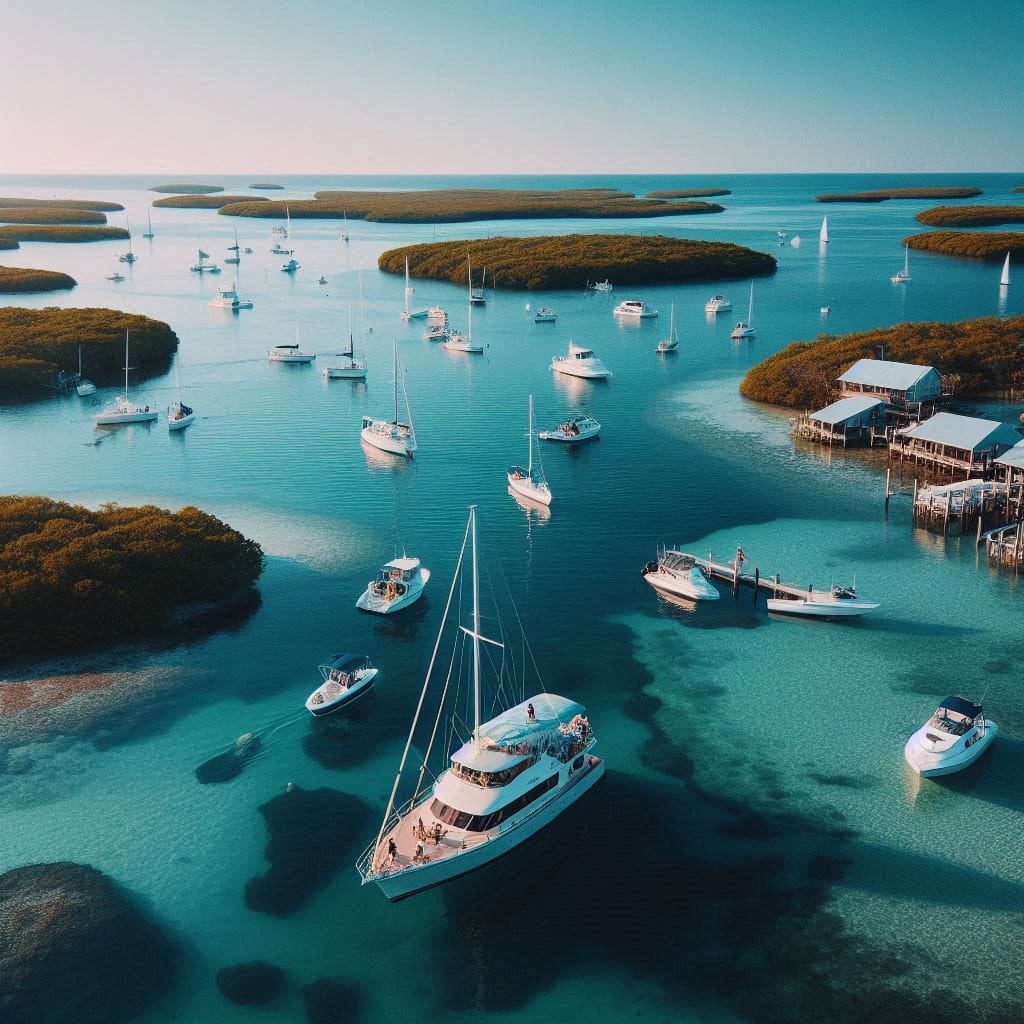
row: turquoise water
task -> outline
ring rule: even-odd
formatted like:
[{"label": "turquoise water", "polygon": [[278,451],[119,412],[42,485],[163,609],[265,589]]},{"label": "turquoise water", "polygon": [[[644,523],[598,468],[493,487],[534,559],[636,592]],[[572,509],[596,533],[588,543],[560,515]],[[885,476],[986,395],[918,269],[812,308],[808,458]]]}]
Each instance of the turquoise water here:
[{"label": "turquoise water", "polygon": [[[266,1020],[299,1019],[298,985],[328,974],[358,983],[369,1019],[576,1019],[697,1020],[858,1019],[873,992],[997,994],[1013,1009],[1024,1003],[1016,950],[1024,898],[1020,827],[1024,708],[1014,680],[1022,651],[1019,581],[992,573],[968,540],[942,541],[910,528],[907,478],[884,521],[884,462],[793,444],[784,414],[746,404],[735,388],[746,368],[791,341],[902,322],[1022,311],[1017,290],[1000,309],[996,267],[914,254],[909,288],[889,284],[921,202],[821,208],[813,194],[899,183],[894,177],[716,177],[733,191],[723,215],[634,222],[542,221],[429,226],[350,223],[351,243],[339,244],[337,223],[296,221],[292,238],[303,268],[293,279],[279,272],[267,221],[240,221],[239,291],[256,305],[235,315],[206,304],[232,273],[206,279],[187,271],[198,243],[222,261],[235,223],[210,211],[153,210],[156,239],[143,240],[148,180],[0,178],[5,194],[98,196],[126,203],[140,259],[120,285],[104,281],[124,243],[63,246],[26,243],[5,264],[66,270],[81,282],[72,294],[17,298],[17,305],[111,305],[168,320],[179,334],[182,378],[198,422],[174,437],[161,424],[96,435],[90,417],[113,391],[0,410],[0,490],[78,500],[199,504],[257,539],[269,555],[259,605],[225,629],[15,669],[10,677],[104,674],[104,685],[60,705],[0,720],[0,869],[63,857],[96,865],[138,894],[187,949],[178,989],[145,1020],[241,1021],[212,984],[220,966],[259,957],[284,966],[293,985]],[[507,575],[549,687],[586,703],[610,768],[606,780],[534,850],[512,855],[497,869],[393,907],[345,866],[294,915],[281,919],[245,908],[244,882],[267,869],[262,804],[295,785],[338,789],[364,800],[371,816],[352,841],[361,849],[386,801],[471,500],[479,503],[483,543]],[[401,325],[402,280],[375,270],[381,250],[415,240],[576,231],[653,232],[736,241],[777,255],[779,273],[755,283],[755,342],[730,342],[731,315],[708,321],[702,303],[720,289],[745,313],[746,282],[638,289],[662,319],[619,327],[610,310],[624,295],[498,293],[472,320],[484,357],[456,356],[420,340],[424,324]],[[661,541],[727,554],[739,543],[761,569],[821,585],[851,578],[883,607],[873,619],[841,625],[770,620],[743,595],[694,612],[659,600],[638,575]],[[950,692],[985,698],[1001,734],[980,768],[944,785],[914,782],[901,759],[904,740]],[[577,450],[543,448],[554,504],[549,517],[524,512],[506,492],[504,469],[525,455],[526,396],[532,392],[542,427],[585,409],[605,425],[600,440]],[[302,710],[320,656],[338,649],[368,651],[383,670],[374,698],[325,736]],[[351,607],[372,571],[399,546],[419,555],[436,574],[427,600],[399,622],[361,617]],[[340,350],[362,273],[368,382],[323,382],[318,369],[268,365],[264,350],[293,338],[297,310],[303,342],[322,353]],[[369,456],[358,442],[359,417],[389,411],[391,342],[397,336],[421,449],[411,465]],[[615,375],[605,386],[555,380],[547,365],[572,337],[593,347]],[[251,730],[264,744],[236,780],[200,786],[193,770]],[[691,178],[487,179],[482,184],[668,188]],[[440,187],[453,179],[286,179],[283,198],[330,185]],[[464,327],[464,291],[419,281],[416,305],[438,302]],[[135,397],[163,407],[174,394],[173,375],[139,384]],[[973,175],[988,202],[1009,201],[1015,177]],[[674,359],[654,355],[674,301],[681,345]],[[560,313],[557,325],[534,325],[524,306],[539,299]],[[777,247],[777,229],[802,235],[800,248]],[[820,252],[816,230],[827,211],[832,243]],[[989,411],[1015,423],[1020,406],[994,404]]]}]

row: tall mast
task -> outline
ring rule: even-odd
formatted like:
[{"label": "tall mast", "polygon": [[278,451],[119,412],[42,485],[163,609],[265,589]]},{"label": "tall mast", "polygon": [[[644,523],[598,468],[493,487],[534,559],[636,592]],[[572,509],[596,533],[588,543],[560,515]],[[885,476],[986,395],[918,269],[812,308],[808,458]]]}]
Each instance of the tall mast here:
[{"label": "tall mast", "polygon": [[472,563],[473,609],[473,661],[474,683],[474,745],[479,748],[480,740],[480,716],[481,704],[480,681],[480,648],[479,581],[477,546],[476,505],[472,505],[471,511]]},{"label": "tall mast", "polygon": [[393,401],[394,413],[392,422],[396,424],[399,422],[398,411],[398,379],[399,367],[397,349],[397,339],[395,339],[393,350],[394,351],[393,360],[393,382],[394,386],[393,393]]},{"label": "tall mast", "polygon": [[532,480],[532,465],[533,443],[533,399],[532,394],[529,397],[528,441],[529,445],[528,475]]},{"label": "tall mast", "polygon": [[349,330],[350,334],[349,339],[349,347],[347,353],[342,353],[349,357],[350,361],[354,359],[353,321],[352,309],[352,305],[349,301]]},{"label": "tall mast", "polygon": [[176,380],[178,402],[179,408],[181,405],[181,389],[180,366],[180,353],[178,353],[175,358]]},{"label": "tall mast", "polygon": [[749,302],[748,309],[748,326],[752,321],[752,312],[753,290],[753,281],[751,281],[750,290]]},{"label": "tall mast", "polygon": [[129,362],[129,331],[126,327],[125,358],[125,399],[128,400],[128,384]]},{"label": "tall mast", "polygon": [[471,261],[467,255],[468,296],[468,340],[471,345],[472,339],[472,309],[473,305],[472,298],[472,284]]}]

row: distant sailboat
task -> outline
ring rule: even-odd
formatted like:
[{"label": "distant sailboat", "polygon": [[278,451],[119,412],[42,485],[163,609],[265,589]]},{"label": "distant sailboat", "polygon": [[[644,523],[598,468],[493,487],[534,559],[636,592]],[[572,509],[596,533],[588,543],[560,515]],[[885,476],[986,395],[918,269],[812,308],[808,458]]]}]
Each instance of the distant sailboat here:
[{"label": "distant sailboat", "polygon": [[820,243],[829,243],[827,216],[823,218],[823,219],[819,234],[819,239]]},{"label": "distant sailboat", "polygon": [[347,221],[347,213],[343,210],[344,226],[343,231],[340,236],[340,241],[347,244],[350,240]]},{"label": "distant sailboat", "polygon": [[428,315],[429,310],[423,309],[414,311],[410,309],[411,300],[416,290],[410,286],[409,267],[408,259],[406,256],[405,263],[405,282],[404,297],[405,307],[401,315],[402,322],[407,322],[412,320],[425,319]]},{"label": "distant sailboat", "polygon": [[[290,257],[288,261],[282,265],[281,270],[286,273],[292,274],[301,266],[294,257],[294,249],[290,248],[286,251]],[[289,246],[291,246],[290,211],[286,204],[286,232],[285,237],[289,238]]]},{"label": "distant sailboat", "polygon": [[799,235],[795,235],[791,238],[789,243],[791,247],[796,248],[800,246],[801,240]]},{"label": "distant sailboat", "polygon": [[124,396],[118,396],[113,407],[104,410],[93,417],[96,426],[111,426],[128,423],[152,422],[158,418],[158,413],[147,405],[132,404],[129,400],[129,370],[134,369],[129,366],[129,333],[126,329],[125,352],[125,391]]},{"label": "distant sailboat", "polygon": [[1011,284],[1010,269],[1010,253],[1008,250],[1003,266],[999,283],[1001,287],[1009,287]]},{"label": "distant sailboat", "polygon": [[[406,457],[413,458],[417,448],[417,444],[403,373],[400,366],[396,341],[394,345],[394,357],[393,416],[391,420],[375,420],[370,415],[362,418],[361,437],[367,444],[382,451]],[[406,422],[401,421],[399,417],[398,388],[401,383],[406,409]]]},{"label": "distant sailboat", "polygon": [[472,322],[473,294],[471,270],[471,265],[468,265],[468,272],[469,300],[467,308],[468,312],[468,330],[465,336],[459,331],[450,332],[443,342],[442,346],[445,350],[472,354],[483,354],[483,346],[473,344],[472,337]]},{"label": "distant sailboat", "polygon": [[97,390],[96,385],[90,380],[84,377],[82,371],[82,348],[80,344],[78,347],[78,369],[76,391],[79,396],[84,397],[94,394]]},{"label": "distant sailboat", "polygon": [[168,429],[173,432],[184,429],[194,421],[195,417],[194,410],[182,402],[181,391],[180,366],[180,353],[175,360],[177,395],[177,401],[171,404],[168,410]]},{"label": "distant sailboat", "polygon": [[756,335],[752,323],[753,285],[753,281],[751,281],[747,321],[738,321],[729,337],[734,340],[747,339],[753,339]]},{"label": "distant sailboat", "polygon": [[147,232],[143,234],[144,238],[150,239],[154,237],[151,221],[151,214],[147,212]]},{"label": "distant sailboat", "polygon": [[[354,340],[352,324],[352,308],[350,303],[349,308],[349,338],[348,347],[340,354],[348,361],[338,364],[330,364],[322,369],[323,376],[327,379],[338,379],[361,380],[365,379],[367,375],[367,363],[362,360],[358,361],[354,360]],[[362,323],[362,301],[361,278],[360,280],[360,296],[361,318]]]},{"label": "distant sailboat", "polygon": [[228,247],[228,251],[234,254],[224,259],[225,264],[240,264],[240,248],[237,236],[237,230],[234,231],[234,245]]},{"label": "distant sailboat", "polygon": [[[541,464],[539,470],[535,469],[533,455],[535,430],[533,408],[533,396],[530,394],[528,429],[529,456],[528,467],[512,466],[507,473],[507,480],[509,487],[531,500],[549,507],[553,498]],[[538,462],[541,455],[538,448]]]},{"label": "distant sailboat", "polygon": [[891,277],[891,282],[897,284],[908,283],[912,280],[909,271],[909,262],[908,246],[905,245],[905,259],[904,268]]}]

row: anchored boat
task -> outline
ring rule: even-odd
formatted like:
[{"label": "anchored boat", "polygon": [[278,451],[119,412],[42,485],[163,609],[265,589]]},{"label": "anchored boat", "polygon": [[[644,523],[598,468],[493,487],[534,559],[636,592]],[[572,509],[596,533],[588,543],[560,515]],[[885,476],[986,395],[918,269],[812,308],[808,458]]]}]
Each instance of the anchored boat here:
[{"label": "anchored boat", "polygon": [[[509,487],[531,500],[544,505],[551,505],[552,495],[544,474],[542,463],[537,471],[533,466],[534,432],[533,399],[531,394],[529,400],[529,417],[528,426],[529,452],[528,467],[513,466],[508,470],[507,479]],[[540,459],[538,451],[538,463]]]},{"label": "anchored boat", "polygon": [[554,356],[550,368],[556,372],[587,379],[609,379],[612,375],[592,350],[575,345],[571,339],[569,343],[568,356]]},{"label": "anchored boat", "polygon": [[581,415],[571,418],[550,431],[541,431],[538,435],[539,439],[547,441],[569,443],[575,443],[590,439],[597,436],[601,429],[601,424],[595,419],[587,415]]},{"label": "anchored boat", "polygon": [[[363,441],[379,450],[406,457],[412,458],[417,448],[417,443],[403,374],[399,363],[397,341],[394,345],[393,391],[393,417],[390,421],[376,420],[369,416],[363,416],[361,435]],[[408,423],[399,420],[398,391],[400,379],[406,408]]]},{"label": "anchored boat", "polygon": [[907,762],[921,777],[936,777],[961,771],[977,761],[995,738],[998,728],[995,722],[986,719],[981,705],[961,696],[950,696],[943,701],[927,724],[913,734],[906,744],[904,754]]},{"label": "anchored boat", "polygon": [[372,688],[379,670],[373,667],[369,657],[364,655],[336,654],[327,658],[317,667],[324,681],[306,700],[305,707],[315,717],[321,717],[336,711],[353,702]]},{"label": "anchored boat", "polygon": [[725,296],[718,294],[709,299],[705,306],[705,312],[711,314],[715,314],[732,310],[732,303]]},{"label": "anchored boat", "polygon": [[421,565],[420,559],[404,556],[385,564],[378,572],[376,578],[368,583],[367,588],[356,602],[356,609],[383,615],[392,614],[410,605],[420,598],[431,575],[430,571]]},{"label": "anchored boat", "polygon": [[650,307],[644,302],[640,300],[623,300],[614,309],[613,314],[618,317],[622,317],[640,319],[657,318],[659,314],[658,311]]},{"label": "anchored boat", "polygon": [[815,591],[810,585],[801,597],[793,593],[781,593],[777,596],[767,598],[767,611],[813,618],[838,618],[862,616],[880,607],[879,603],[865,600],[859,597],[855,586],[839,586],[834,585],[827,591]]},{"label": "anchored boat", "polygon": [[658,551],[657,559],[646,564],[641,573],[644,579],[656,590],[697,601],[706,600],[718,600],[720,596],[719,591],[709,580],[693,557],[679,551],[663,548]]},{"label": "anchored boat", "polygon": [[151,410],[148,405],[140,405],[130,402],[129,397],[129,363],[129,333],[126,329],[125,352],[125,391],[123,396],[118,396],[113,407],[105,410],[94,416],[94,423],[98,426],[107,426],[147,422],[151,422],[157,419],[159,414],[156,410]]}]

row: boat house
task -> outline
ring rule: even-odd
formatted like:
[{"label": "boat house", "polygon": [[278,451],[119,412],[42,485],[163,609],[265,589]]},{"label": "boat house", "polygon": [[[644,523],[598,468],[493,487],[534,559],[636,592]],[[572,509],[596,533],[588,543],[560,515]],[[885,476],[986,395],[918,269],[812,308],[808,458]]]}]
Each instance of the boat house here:
[{"label": "boat house", "polygon": [[882,399],[890,409],[920,413],[922,405],[936,402],[943,394],[941,374],[935,367],[873,359],[860,359],[841,375],[837,380],[842,398],[867,395]]},{"label": "boat house", "polygon": [[997,459],[1020,442],[1021,438],[1017,431],[1002,422],[941,412],[923,422],[895,431],[889,446],[891,454],[899,453],[900,461],[908,459],[937,471],[948,470],[951,477],[958,471],[987,478],[991,474]]},{"label": "boat house", "polygon": [[885,421],[886,402],[881,398],[866,393],[840,399],[820,410],[805,414],[793,421],[794,432],[802,437],[831,445],[840,444],[844,447],[851,442],[866,440],[873,426]]}]

